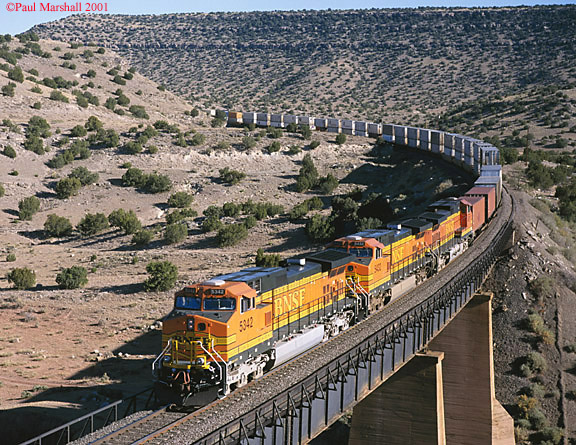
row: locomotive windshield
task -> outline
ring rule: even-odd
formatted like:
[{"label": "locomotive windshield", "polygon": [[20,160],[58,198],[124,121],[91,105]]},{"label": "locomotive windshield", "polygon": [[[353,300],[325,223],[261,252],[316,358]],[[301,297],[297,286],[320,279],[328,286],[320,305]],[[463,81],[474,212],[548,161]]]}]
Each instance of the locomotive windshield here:
[{"label": "locomotive windshield", "polygon": [[176,309],[201,310],[201,297],[181,296],[177,296],[175,301],[175,305]]},{"label": "locomotive windshield", "polygon": [[373,254],[373,253],[372,249],[368,248],[348,248],[350,249],[340,247],[332,248],[334,250],[345,252],[358,257],[365,257],[372,258]]},{"label": "locomotive windshield", "polygon": [[349,248],[349,253],[358,257],[367,257],[371,258],[372,256],[372,249],[366,248]]},{"label": "locomotive windshield", "polygon": [[205,310],[234,310],[236,307],[236,300],[233,298],[205,298],[203,308]]}]

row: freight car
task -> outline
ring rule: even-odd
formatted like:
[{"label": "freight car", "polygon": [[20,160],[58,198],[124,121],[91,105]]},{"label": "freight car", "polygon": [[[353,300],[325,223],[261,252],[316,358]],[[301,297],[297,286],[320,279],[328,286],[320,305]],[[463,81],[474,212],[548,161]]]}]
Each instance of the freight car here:
[{"label": "freight car", "polygon": [[384,229],[368,230],[335,240],[320,252],[289,259],[280,267],[254,267],[224,275],[186,287],[175,294],[174,307],[164,322],[162,335],[163,349],[153,364],[156,391],[161,400],[187,406],[201,406],[241,386],[347,329],[435,273],[464,251],[469,243],[486,222],[487,207],[484,195],[478,196],[476,189],[492,190],[495,197],[495,187],[475,187],[465,197],[445,199],[434,203],[423,213],[414,218],[389,225]]},{"label": "freight car", "polygon": [[[478,176],[485,176],[481,169],[485,166],[497,166],[499,162],[499,152],[497,148],[486,142],[466,136],[441,131],[390,124],[386,124],[335,118],[327,118],[286,114],[275,114],[227,111],[228,123],[231,126],[254,124],[263,127],[270,126],[284,128],[290,123],[295,123],[322,131],[362,136],[381,137],[383,141],[431,153],[438,156],[471,172]],[[501,189],[496,193],[501,196]]]}]

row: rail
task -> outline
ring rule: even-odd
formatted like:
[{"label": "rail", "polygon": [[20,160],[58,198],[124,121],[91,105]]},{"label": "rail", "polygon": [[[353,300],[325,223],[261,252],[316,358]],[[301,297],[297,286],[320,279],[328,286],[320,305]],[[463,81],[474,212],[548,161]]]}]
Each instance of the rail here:
[{"label": "rail", "polygon": [[[65,424],[53,429],[34,438],[20,444],[21,445],[27,445],[48,443],[52,445],[66,444],[82,437],[130,415],[140,410],[149,408],[152,401],[156,402],[154,392],[152,387],[124,399],[116,401]],[[148,394],[145,402],[141,407],[138,403],[138,400],[143,398]],[[121,409],[125,406],[124,410]]]}]

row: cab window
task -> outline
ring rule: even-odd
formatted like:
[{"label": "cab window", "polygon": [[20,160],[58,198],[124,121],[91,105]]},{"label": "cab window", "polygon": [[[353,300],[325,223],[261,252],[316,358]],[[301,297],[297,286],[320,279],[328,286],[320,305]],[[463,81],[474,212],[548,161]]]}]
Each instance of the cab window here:
[{"label": "cab window", "polygon": [[233,298],[205,298],[203,308],[205,310],[234,310],[236,307],[236,300]]},{"label": "cab window", "polygon": [[241,313],[243,313],[253,308],[254,303],[254,299],[252,298],[244,297],[244,295],[241,299]]},{"label": "cab window", "polygon": [[372,249],[366,248],[351,248],[349,252],[350,254],[355,255],[358,257],[365,257],[372,258],[373,254]]},{"label": "cab window", "polygon": [[175,305],[176,309],[177,309],[200,310],[201,306],[201,298],[197,297],[185,296],[178,296],[175,301]]}]

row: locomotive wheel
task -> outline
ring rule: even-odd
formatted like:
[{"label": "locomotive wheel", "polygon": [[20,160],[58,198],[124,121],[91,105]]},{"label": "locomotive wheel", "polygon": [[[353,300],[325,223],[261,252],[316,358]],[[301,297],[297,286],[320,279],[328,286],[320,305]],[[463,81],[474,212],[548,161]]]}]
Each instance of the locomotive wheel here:
[{"label": "locomotive wheel", "polygon": [[237,383],[237,387],[239,388],[244,386],[248,383],[248,379],[245,373],[241,373],[239,379]]}]

